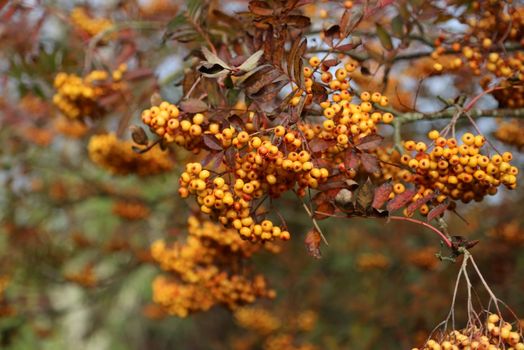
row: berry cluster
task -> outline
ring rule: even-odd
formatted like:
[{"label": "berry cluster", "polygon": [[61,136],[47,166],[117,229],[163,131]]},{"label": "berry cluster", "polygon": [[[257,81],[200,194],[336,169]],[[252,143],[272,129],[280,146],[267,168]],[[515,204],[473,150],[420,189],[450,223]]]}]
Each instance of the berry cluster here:
[{"label": "berry cluster", "polygon": [[[507,144],[515,146],[521,150],[524,146],[524,122],[517,120],[513,120],[511,121],[505,121],[500,123],[496,131],[494,132],[494,136],[500,141]],[[520,95],[524,96],[524,94]]]},{"label": "berry cluster", "polygon": [[[188,221],[188,236],[185,242],[176,242],[169,246],[163,241],[155,241],[151,247],[151,253],[153,258],[163,270],[171,273],[170,277],[158,276],[153,283],[153,300],[166,309],[169,314],[184,317],[193,312],[204,311],[218,304],[234,309],[246,304],[252,303],[258,298],[271,298],[275,297],[275,292],[267,287],[265,279],[262,275],[253,275],[245,268],[241,268],[242,260],[260,250],[262,246],[252,244],[241,239],[235,230],[226,229],[209,221],[200,222],[196,217],[191,217]],[[277,252],[278,248],[269,243],[264,246],[267,251]]]},{"label": "berry cluster", "polygon": [[271,333],[277,330],[282,326],[280,320],[274,314],[267,310],[263,308],[257,307],[242,307],[235,311],[234,316],[236,322],[240,327],[251,330],[263,335]]},{"label": "berry cluster", "polygon": [[114,202],[112,209],[113,214],[124,219],[129,220],[143,220],[149,217],[150,213],[149,208],[142,203],[138,202],[131,202],[123,200],[119,200]]},{"label": "berry cluster", "polygon": [[[522,95],[522,83],[524,79],[524,53],[521,49],[513,52],[505,51],[503,55],[493,51],[499,50],[500,42],[522,45],[522,35],[524,31],[524,6],[515,6],[505,1],[476,1],[472,3],[471,12],[466,12],[462,17],[462,22],[469,27],[465,36],[459,41],[453,38],[439,37],[435,42],[436,48],[432,55],[437,62],[433,66],[437,72],[456,69],[465,65],[474,74],[480,76],[483,71],[488,72],[481,78],[481,85],[487,88],[495,78],[504,78],[498,85],[504,89],[494,91],[493,95],[499,101],[500,105],[515,108],[524,106],[524,99]],[[448,49],[461,53],[461,57],[453,55],[451,59],[446,59],[442,55]],[[503,38],[493,37],[493,33],[505,33]],[[521,83],[517,86],[509,81],[510,78]]]},{"label": "berry cluster", "polygon": [[270,337],[266,339],[264,343],[263,350],[315,350],[318,348],[313,345],[308,343],[296,345],[296,341],[293,336],[294,335],[288,334],[279,334]]},{"label": "berry cluster", "polygon": [[234,151],[230,162],[224,158],[223,162],[233,176],[221,176],[204,168],[198,163],[190,163],[186,165],[186,171],[180,176],[180,194],[184,199],[190,195],[195,196],[201,211],[218,219],[223,225],[235,227],[244,238],[254,240],[271,240],[275,238],[286,240],[290,238],[289,232],[267,219],[259,220],[254,208],[257,200],[263,200],[267,197],[277,198],[287,191],[294,190],[300,195],[304,195],[309,187],[314,189],[327,180],[329,173],[327,169],[315,166],[310,152],[304,149],[301,132],[281,125],[251,133],[253,114],[249,112],[245,130],[239,131],[231,125],[226,127],[211,121],[203,113],[197,113],[191,116],[180,112],[175,105],[164,102],[142,112],[142,121],[167,142],[174,142],[187,149],[197,152],[202,149],[209,149],[209,143],[222,149]]},{"label": "berry cluster", "polygon": [[488,236],[496,240],[508,243],[513,245],[524,244],[524,230],[521,226],[518,221],[514,220],[500,224],[488,231]]},{"label": "berry cluster", "polygon": [[260,344],[263,344],[262,349],[267,350],[279,349],[292,350],[312,350],[317,348],[312,345],[299,340],[300,336],[311,331],[315,328],[317,320],[317,314],[311,310],[307,310],[291,315],[282,315],[260,307],[252,307],[248,306],[237,309],[234,314],[235,321],[241,327],[256,333],[256,338],[250,338],[250,342],[242,344],[237,342],[233,349],[258,349]]},{"label": "berry cluster", "polygon": [[[307,140],[318,139],[335,142],[330,148],[328,152],[337,154],[343,151],[356,141],[366,136],[377,132],[377,124],[381,122],[387,124],[391,123],[395,117],[389,112],[383,112],[374,109],[373,103],[385,107],[389,102],[387,97],[378,92],[362,92],[358,102],[354,101],[355,96],[350,86],[351,76],[358,66],[356,62],[350,61],[340,68],[336,66],[330,67],[321,64],[319,57],[314,56],[309,59],[310,67],[303,67],[306,105],[313,103],[313,85],[326,86],[328,98],[320,104],[324,119],[321,124],[303,124],[301,129]],[[303,97],[303,91],[297,88],[296,95],[289,102],[293,105],[298,105]]]},{"label": "berry cluster", "polygon": [[390,261],[388,257],[380,253],[366,253],[361,255],[357,257],[356,265],[358,270],[364,271],[375,270],[383,270],[387,269],[390,265]]},{"label": "berry cluster", "polygon": [[88,14],[85,8],[81,7],[75,7],[71,12],[70,17],[73,25],[86,34],[91,37],[96,35],[101,32],[107,30],[113,26],[112,20],[101,18],[94,18]]},{"label": "berry cluster", "polygon": [[[490,157],[479,153],[485,142],[484,136],[467,133],[462,135],[462,142],[460,146],[455,138],[447,138],[440,136],[438,131],[434,130],[427,135],[434,142],[430,145],[425,143],[408,140],[404,142],[404,148],[406,152],[401,155],[397,153],[379,152],[379,158],[390,163],[400,162],[403,168],[396,167],[389,165],[384,167],[383,175],[386,179],[390,178],[394,180],[392,198],[406,191],[405,183],[414,184],[418,192],[413,198],[413,202],[423,197],[433,195],[437,203],[443,203],[446,199],[457,200],[467,203],[472,200],[480,201],[487,195],[494,195],[500,185],[504,185],[509,189],[514,189],[517,185],[518,168],[509,164],[513,157],[510,152],[505,152],[501,155],[497,154]],[[419,208],[421,214],[428,214],[429,208],[426,204]]]},{"label": "berry cluster", "polygon": [[[289,104],[296,105],[304,98],[307,105],[313,102],[313,84],[321,84],[313,81],[318,67],[322,72],[319,77],[322,84],[327,86],[326,100],[320,104],[322,111],[322,121],[314,123],[303,121],[292,124],[279,120],[270,125],[269,121],[260,126],[260,116],[237,104],[235,111],[245,111],[234,116],[239,119],[233,123],[211,111],[196,113],[185,112],[172,103],[164,102],[143,111],[141,116],[143,123],[166,143],[174,143],[197,154],[202,150],[222,157],[214,158],[215,169],[205,168],[198,163],[189,163],[181,176],[179,193],[184,198],[194,196],[201,210],[227,227],[234,227],[242,237],[253,241],[279,239],[286,240],[290,238],[289,232],[266,218],[261,204],[268,198],[278,198],[290,190],[303,197],[309,189],[318,189],[335,170],[322,167],[326,162],[338,164],[343,161],[344,153],[362,138],[377,133],[377,123],[391,123],[394,115],[374,110],[373,103],[384,106],[388,103],[387,98],[379,93],[362,92],[357,103],[352,103],[354,97],[349,85],[350,75],[357,67],[356,62],[350,62],[335,71],[333,76],[317,56],[309,60],[311,67],[304,67],[305,91],[298,89]],[[321,143],[326,146],[312,149],[313,143]],[[352,169],[348,176],[355,176],[357,172]]]},{"label": "berry cluster", "polygon": [[[459,331],[455,330],[447,334],[439,341],[432,339],[427,342],[420,350],[433,350],[472,349],[487,349],[485,350],[505,349],[524,350],[524,345],[522,337],[519,331],[513,330],[513,326],[509,323],[502,321],[499,315],[495,314],[490,314],[487,319],[485,327],[479,327],[473,326]],[[413,348],[413,350],[418,350],[418,348]]]},{"label": "berry cluster", "polygon": [[89,157],[94,163],[113,174],[118,175],[136,174],[143,176],[154,175],[168,171],[174,166],[167,153],[157,148],[151,150],[144,154],[137,154],[132,149],[133,142],[120,140],[113,134],[102,134],[92,136],[89,141],[88,147]]},{"label": "berry cluster", "polygon": [[411,264],[423,270],[434,270],[438,266],[439,260],[437,259],[435,249],[432,247],[426,247],[410,253],[407,257],[407,261]]},{"label": "berry cluster", "polygon": [[54,85],[56,92],[53,98],[53,102],[60,112],[69,118],[74,119],[88,117],[94,118],[99,117],[104,113],[105,107],[100,103],[100,99],[116,93],[120,93],[126,89],[126,83],[122,81],[123,75],[127,69],[127,65],[123,64],[110,74],[103,70],[95,70],[83,77],[78,76],[74,74],[58,73],[54,80]]}]

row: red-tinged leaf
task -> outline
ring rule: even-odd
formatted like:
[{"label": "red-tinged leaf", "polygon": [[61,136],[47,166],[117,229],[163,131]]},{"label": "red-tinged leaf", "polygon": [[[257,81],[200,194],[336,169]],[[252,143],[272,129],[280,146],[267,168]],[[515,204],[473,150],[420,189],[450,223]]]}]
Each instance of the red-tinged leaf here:
[{"label": "red-tinged leaf", "polygon": [[232,146],[225,151],[225,161],[228,167],[233,168],[235,167],[235,157],[236,151]]},{"label": "red-tinged leaf", "polygon": [[445,212],[449,205],[449,202],[445,202],[440,204],[431,210],[428,214],[427,218],[427,222],[429,222],[438,217],[439,217]]},{"label": "red-tinged leaf", "polygon": [[375,155],[366,153],[362,153],[360,156],[361,163],[366,172],[372,174],[380,171],[379,163],[377,158]]},{"label": "red-tinged leaf", "polygon": [[321,152],[325,150],[330,146],[330,142],[323,140],[319,138],[314,138],[309,144],[309,146],[312,152],[314,153]]},{"label": "red-tinged leaf", "polygon": [[465,248],[469,250],[470,249],[472,248],[480,242],[479,240],[474,240],[472,241],[468,241],[464,244]]},{"label": "red-tinged leaf", "polygon": [[354,49],[361,45],[362,43],[361,39],[353,39],[351,43],[348,43],[343,45],[337,46],[337,50],[342,51],[349,51]]},{"label": "red-tinged leaf", "polygon": [[320,243],[321,245],[321,236],[319,231],[315,228],[312,228],[306,235],[305,239],[305,243],[307,250],[308,254],[317,259],[321,259]]},{"label": "red-tinged leaf", "polygon": [[391,182],[385,182],[375,189],[373,200],[372,207],[376,209],[379,209],[388,201],[389,197],[393,190],[393,186],[392,186]]},{"label": "red-tinged leaf", "polygon": [[391,201],[389,201],[386,207],[389,212],[392,212],[399,209],[403,207],[412,200],[413,196],[417,193],[417,191],[413,189],[409,189],[404,192],[395,196]]},{"label": "red-tinged leaf", "polygon": [[345,10],[343,14],[339,23],[340,29],[344,37],[347,36],[349,27],[349,23],[351,18],[350,11],[346,10]]},{"label": "red-tinged leaf", "polygon": [[206,156],[201,162],[202,166],[206,166],[212,162],[214,167],[218,167],[220,164],[224,156],[224,152],[222,151],[220,152],[209,152]]},{"label": "red-tinged leaf", "polygon": [[413,202],[406,208],[407,212],[406,214],[409,216],[410,216],[418,209],[429,201],[434,198],[435,195],[434,194],[430,194],[430,195],[425,196],[418,199],[414,202]]},{"label": "red-tinged leaf", "polygon": [[337,59],[329,59],[324,61],[323,60],[322,64],[325,68],[329,68],[334,66],[338,64],[340,61]]},{"label": "red-tinged leaf", "polygon": [[370,134],[360,139],[356,145],[359,150],[364,151],[370,151],[374,150],[379,146],[383,139],[384,138],[380,135],[376,134]]},{"label": "red-tinged leaf", "polygon": [[212,135],[207,135],[207,134],[203,136],[203,138],[204,144],[209,148],[213,150],[222,151],[223,149],[223,147],[219,140],[214,136]]},{"label": "red-tinged leaf", "polygon": [[335,212],[336,208],[334,204],[330,202],[326,201],[319,204],[316,209],[313,217],[318,220],[322,220],[331,217]]},{"label": "red-tinged leaf", "polygon": [[191,113],[197,113],[207,111],[208,107],[206,103],[200,100],[196,99],[190,99],[183,101],[180,103],[180,107],[184,112]]},{"label": "red-tinged leaf", "polygon": [[[331,180],[330,181],[323,183],[318,186],[317,190],[325,192],[329,190],[337,189],[346,188],[346,182],[342,180],[338,181],[329,179]],[[330,198],[332,197],[327,197]]]},{"label": "red-tinged leaf", "polygon": [[352,150],[348,150],[346,153],[345,159],[344,160],[344,164],[346,168],[356,169],[359,167],[360,161],[360,155],[355,152]]}]

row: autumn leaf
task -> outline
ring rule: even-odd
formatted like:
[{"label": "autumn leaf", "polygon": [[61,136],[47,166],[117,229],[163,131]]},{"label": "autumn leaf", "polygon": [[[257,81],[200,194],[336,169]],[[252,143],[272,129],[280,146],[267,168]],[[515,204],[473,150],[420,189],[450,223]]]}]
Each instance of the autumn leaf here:
[{"label": "autumn leaf", "polygon": [[393,190],[393,186],[392,186],[391,182],[385,182],[375,189],[372,207],[376,209],[380,209],[387,201],[389,197]]},{"label": "autumn leaf", "polygon": [[308,254],[317,259],[321,259],[320,243],[321,245],[321,236],[319,231],[315,228],[312,228],[306,235],[305,239],[305,243],[307,250]]},{"label": "autumn leaf", "polygon": [[438,217],[439,217],[445,212],[449,205],[449,202],[444,202],[433,208],[428,214],[427,218],[427,222],[429,222]]},{"label": "autumn leaf", "polygon": [[204,144],[208,147],[213,150],[217,150],[219,151],[223,150],[223,147],[221,143],[217,140],[215,136],[211,135],[204,135],[203,138]]},{"label": "autumn leaf", "polygon": [[187,99],[189,100],[185,100],[180,103],[180,107],[184,112],[191,113],[197,113],[207,111],[208,107],[206,103],[200,100],[196,99]]},{"label": "autumn leaf", "polygon": [[378,160],[376,156],[372,154],[364,153],[363,152],[360,156],[361,163],[363,167],[368,173],[372,174],[380,171]]},{"label": "autumn leaf", "polygon": [[418,199],[410,204],[409,205],[406,209],[406,213],[409,217],[410,216],[418,209],[429,201],[434,198],[435,195],[434,194],[430,194],[428,195]]},{"label": "autumn leaf", "polygon": [[385,28],[378,23],[376,23],[376,29],[378,38],[383,47],[388,51],[393,49],[393,45],[391,37],[387,31],[386,32]]},{"label": "autumn leaf", "polygon": [[363,210],[367,211],[368,207],[369,208],[373,201],[374,191],[373,185],[370,179],[368,178],[364,184],[360,187],[356,196],[356,202]]},{"label": "autumn leaf", "polygon": [[383,139],[384,138],[380,135],[376,134],[371,134],[361,138],[357,144],[356,142],[356,146],[359,150],[364,151],[370,151],[374,150],[379,146]]},{"label": "autumn leaf", "polygon": [[413,189],[409,189],[404,192],[395,196],[387,205],[386,207],[389,212],[392,212],[399,209],[403,207],[408,203],[410,202],[413,197],[417,192],[417,191]]},{"label": "autumn leaf", "polygon": [[146,133],[143,128],[135,125],[130,126],[131,132],[131,136],[133,140],[133,141],[139,145],[148,145],[149,141],[149,139]]}]

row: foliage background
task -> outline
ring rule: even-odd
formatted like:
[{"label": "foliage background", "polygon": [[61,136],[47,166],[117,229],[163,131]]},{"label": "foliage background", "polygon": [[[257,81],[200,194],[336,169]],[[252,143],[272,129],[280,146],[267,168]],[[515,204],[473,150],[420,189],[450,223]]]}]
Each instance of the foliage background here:
[{"label": "foliage background", "polygon": [[[86,45],[91,41],[74,30],[68,15],[75,3],[56,1],[0,1],[0,17],[15,7],[19,13],[0,25],[0,116],[2,123],[0,130],[0,209],[0,269],[2,276],[9,279],[0,307],[0,347],[7,349],[238,349],[259,348],[263,343],[254,333],[239,327],[232,314],[220,308],[185,319],[167,317],[151,304],[151,281],[158,271],[148,256],[148,245],[157,238],[182,236],[187,215],[192,209],[176,195],[179,166],[189,155],[177,152],[171,155],[177,167],[173,172],[148,178],[136,176],[113,176],[91,163],[87,153],[88,136],[104,130],[116,130],[123,139],[129,138],[127,124],[139,123],[139,111],[149,106],[149,99],[153,91],[174,102],[181,97],[179,86],[186,49],[172,42],[162,42],[163,29],[184,4],[173,3],[154,11],[144,10],[148,2],[94,2],[88,4],[93,12],[130,25],[121,31],[118,42],[98,51],[98,65],[128,50],[130,66],[147,76],[135,82],[125,104],[116,105],[102,121],[88,122],[88,131],[78,126],[80,136],[75,136],[70,125],[59,117],[51,102],[53,94],[52,82],[57,71],[80,72],[86,59]],[[301,237],[311,226],[306,213],[291,200],[284,199],[281,208],[296,239],[286,243],[278,256],[260,256],[255,259],[256,267],[265,274],[278,293],[277,300],[259,303],[283,320],[294,320],[305,310],[313,311],[317,321],[310,331],[295,334],[297,341],[313,343],[321,349],[404,349],[423,342],[430,330],[446,317],[459,264],[433,258],[440,248],[436,238],[417,225],[368,219],[321,221],[322,230],[328,234],[329,246],[322,246],[322,260],[315,260],[307,254]],[[472,250],[493,291],[519,315],[524,315],[523,192],[518,189],[510,193],[506,191],[489,200],[458,208],[467,223],[448,213],[450,231],[482,242]],[[424,111],[434,111],[439,104],[429,96],[439,95],[444,99],[457,97],[458,90],[448,88],[460,78],[440,75],[425,79],[418,107]],[[142,220],[128,220],[114,214],[115,203],[131,200],[140,203],[150,213]],[[403,127],[403,136],[420,134],[445,125],[447,121],[425,122]],[[496,122],[491,119],[479,123],[487,136],[497,128]],[[92,282],[75,283],[70,280],[73,275],[91,276]],[[479,300],[487,301],[487,294],[474,279]],[[485,97],[479,106],[494,107],[497,102],[491,97]],[[464,316],[465,296],[459,294],[458,314]],[[230,10],[245,7],[243,2],[223,3]],[[324,4],[308,9],[313,15],[318,14]],[[423,6],[416,1],[403,1],[410,6]],[[494,141],[498,148],[509,147]],[[408,76],[406,86],[413,85]]]}]

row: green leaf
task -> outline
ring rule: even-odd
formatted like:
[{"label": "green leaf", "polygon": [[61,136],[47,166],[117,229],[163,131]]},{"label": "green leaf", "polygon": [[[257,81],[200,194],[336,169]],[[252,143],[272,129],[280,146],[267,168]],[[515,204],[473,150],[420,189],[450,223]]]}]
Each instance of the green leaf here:
[{"label": "green leaf", "polygon": [[395,36],[400,38],[404,36],[404,25],[403,20],[401,15],[397,15],[397,16],[393,18],[391,24],[393,33]]},{"label": "green leaf", "polygon": [[376,23],[377,30],[377,35],[383,47],[387,50],[392,50],[393,48],[391,37],[387,31],[378,23]]}]

